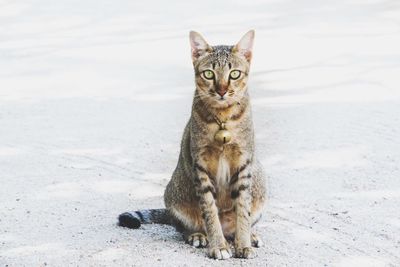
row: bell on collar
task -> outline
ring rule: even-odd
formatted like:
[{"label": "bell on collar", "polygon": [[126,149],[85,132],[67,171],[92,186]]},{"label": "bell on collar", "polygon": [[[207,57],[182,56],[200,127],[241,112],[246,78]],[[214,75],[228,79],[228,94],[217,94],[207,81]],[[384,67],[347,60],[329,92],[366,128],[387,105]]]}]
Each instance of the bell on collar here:
[{"label": "bell on collar", "polygon": [[221,123],[220,130],[218,131],[217,132],[214,137],[215,140],[222,145],[230,142],[230,141],[232,137],[231,133],[227,130],[225,128],[225,123]]}]

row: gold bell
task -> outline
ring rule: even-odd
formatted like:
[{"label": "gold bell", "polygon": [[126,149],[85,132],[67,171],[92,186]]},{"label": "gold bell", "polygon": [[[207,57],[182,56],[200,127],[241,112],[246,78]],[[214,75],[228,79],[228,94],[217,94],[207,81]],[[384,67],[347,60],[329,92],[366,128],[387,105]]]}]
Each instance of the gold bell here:
[{"label": "gold bell", "polygon": [[231,133],[227,130],[225,129],[225,125],[223,122],[221,125],[221,129],[215,134],[214,138],[217,142],[221,144],[225,144],[229,142],[231,142],[230,141],[232,137]]}]

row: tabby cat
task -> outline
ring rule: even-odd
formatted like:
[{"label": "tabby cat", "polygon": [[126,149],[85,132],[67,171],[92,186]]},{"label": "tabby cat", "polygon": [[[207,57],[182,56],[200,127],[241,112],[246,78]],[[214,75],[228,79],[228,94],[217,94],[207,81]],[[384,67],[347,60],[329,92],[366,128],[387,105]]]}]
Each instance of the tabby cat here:
[{"label": "tabby cat", "polygon": [[[164,198],[166,209],[146,210],[122,213],[119,217],[119,225],[131,228],[138,228],[141,223],[161,223],[174,225],[184,236],[186,242],[195,247],[208,247],[208,256],[217,259],[227,259],[233,255],[239,258],[252,258],[255,254],[253,248],[261,246],[262,242],[252,228],[260,218],[266,196],[265,178],[260,164],[256,159],[254,149],[254,133],[247,84],[252,54],[254,31],[250,30],[235,46],[220,45],[211,47],[198,32],[190,32],[190,39],[196,86],[191,115],[183,134],[180,154],[177,166],[165,191]],[[232,254],[229,241],[233,242],[234,254]]]}]

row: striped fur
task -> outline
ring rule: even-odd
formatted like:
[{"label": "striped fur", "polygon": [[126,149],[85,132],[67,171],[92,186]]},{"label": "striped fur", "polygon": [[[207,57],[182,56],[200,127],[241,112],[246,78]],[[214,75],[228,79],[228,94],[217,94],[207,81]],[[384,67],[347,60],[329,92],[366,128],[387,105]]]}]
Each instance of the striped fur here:
[{"label": "striped fur", "polygon": [[[191,32],[190,36],[196,88],[193,101],[191,117],[184,130],[178,163],[164,194],[164,199],[170,223],[176,226],[178,230],[183,232],[186,242],[196,247],[208,246],[208,256],[217,259],[225,259],[231,257],[249,258],[254,256],[253,246],[259,246],[262,242],[252,229],[260,218],[266,197],[265,176],[254,152],[254,134],[247,83],[250,69],[254,31],[250,31],[234,46],[211,46],[197,33]],[[214,136],[220,127],[215,118],[225,123],[225,127],[232,135],[231,142],[222,145],[214,140]],[[138,212],[129,214],[129,218],[142,223],[158,221],[153,215],[148,217],[152,219],[142,218]],[[232,254],[230,245],[227,240],[233,240],[234,254]],[[239,77],[233,76],[232,71],[240,71]]]},{"label": "striped fur", "polygon": [[166,209],[152,209],[148,210],[141,210],[137,211],[127,212],[120,214],[118,219],[119,223],[119,226],[135,229],[139,228],[143,224],[157,223],[160,224],[171,224],[171,217]]}]

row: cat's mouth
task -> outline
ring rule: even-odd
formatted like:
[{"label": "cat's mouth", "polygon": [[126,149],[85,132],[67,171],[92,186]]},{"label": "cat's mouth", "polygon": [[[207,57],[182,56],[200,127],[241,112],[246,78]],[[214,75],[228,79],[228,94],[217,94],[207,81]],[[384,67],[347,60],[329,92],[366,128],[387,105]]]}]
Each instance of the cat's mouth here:
[{"label": "cat's mouth", "polygon": [[221,109],[229,107],[231,104],[232,106],[232,100],[229,96],[225,95],[222,96],[218,95],[210,95],[204,99],[206,104],[213,108]]},{"label": "cat's mouth", "polygon": [[214,102],[213,106],[216,108],[226,108],[230,106],[231,104],[231,100],[226,96],[219,96],[216,98],[214,98],[213,102]]},{"label": "cat's mouth", "polygon": [[216,102],[216,105],[223,105],[228,102],[229,102],[229,100],[227,96],[225,95],[222,96],[218,95],[215,97],[214,98],[214,102]]}]

